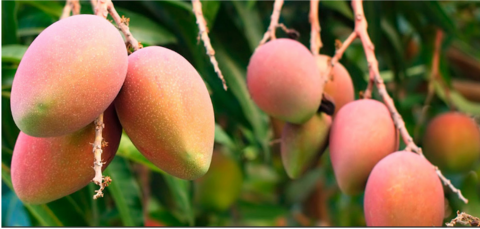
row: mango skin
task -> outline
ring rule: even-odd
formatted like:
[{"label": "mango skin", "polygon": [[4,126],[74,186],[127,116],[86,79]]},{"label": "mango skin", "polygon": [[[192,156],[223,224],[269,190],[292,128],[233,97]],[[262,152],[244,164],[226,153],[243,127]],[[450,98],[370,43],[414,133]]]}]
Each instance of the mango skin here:
[{"label": "mango skin", "polygon": [[315,114],[319,107],[322,97],[324,81],[319,77],[320,73],[314,57],[305,46],[298,42],[290,39],[276,39],[265,44],[257,48],[250,60],[247,71],[247,84],[250,95],[259,108],[271,116],[278,119],[292,123],[299,124],[306,122]]},{"label": "mango skin", "polygon": [[[94,156],[92,152],[92,147],[95,137],[95,127],[92,122],[91,124],[80,130],[71,134],[58,137],[42,138],[32,137],[21,132],[18,138],[14,149],[11,167],[11,174],[14,191],[22,202],[30,204],[41,204],[50,202],[75,192],[89,184],[95,175],[93,168]],[[104,113],[104,120],[105,128],[102,135],[109,146],[103,147],[102,160],[107,163],[102,166],[103,171],[114,157],[118,148],[121,137],[122,129],[115,112],[113,105]]]},{"label": "mango skin", "polygon": [[379,162],[372,171],[368,180],[365,192],[364,201],[364,209],[367,226],[441,226],[444,218],[444,193],[442,184],[435,171],[433,166],[427,160],[416,154],[404,151],[401,151],[390,154]]},{"label": "mango skin", "polygon": [[127,134],[140,152],[155,165],[166,172],[179,178],[193,180],[205,174],[209,168],[213,152],[215,124],[213,106],[205,84],[195,68],[184,58],[174,51],[161,47],[148,47],[139,50],[130,55],[127,76],[125,83],[115,102],[119,119]]},{"label": "mango skin", "polygon": [[114,100],[121,88],[126,76],[127,68],[127,53],[123,39],[118,31],[109,21],[94,15],[78,15],[63,19],[46,28],[32,43],[27,50],[18,68],[12,85],[11,98],[11,108],[14,120],[19,129],[26,134],[37,137],[51,137],[60,136],[75,132],[93,122]]},{"label": "mango skin", "polygon": [[[324,92],[331,96],[333,99],[335,104],[335,108],[334,117],[336,113],[337,114],[341,107],[355,99],[354,88],[352,80],[350,75],[344,66],[340,63],[336,63],[331,71],[331,75],[332,79],[327,81],[324,88]],[[320,55],[316,57],[318,65],[322,75],[327,71],[331,57],[324,55]]]},{"label": "mango skin", "polygon": [[209,171],[202,177],[196,180],[195,185],[195,197],[197,202],[205,209],[217,211],[225,211],[233,205],[240,195],[243,181],[243,176],[239,165],[232,159],[219,152],[214,152],[211,165]]},{"label": "mango skin", "polygon": [[389,154],[395,152],[398,148],[399,143],[397,132],[387,107],[382,103],[378,101],[369,99],[363,99],[351,102],[341,108],[333,120],[329,141],[331,160],[336,179],[341,191],[348,195],[354,195],[363,192],[369,175],[376,163]]},{"label": "mango skin", "polygon": [[329,134],[332,121],[331,117],[323,113],[315,115],[307,122],[303,124],[295,124],[287,123],[283,129],[281,141],[281,154],[284,167],[289,177],[295,179],[302,175],[309,166],[316,162],[315,159],[321,155],[328,145]]},{"label": "mango skin", "polygon": [[457,172],[464,172],[470,170],[480,157],[480,133],[479,128],[475,121],[466,115],[456,112],[448,112],[434,118],[429,124],[426,130],[423,140],[423,151],[425,155],[433,164],[438,166],[442,171]]}]

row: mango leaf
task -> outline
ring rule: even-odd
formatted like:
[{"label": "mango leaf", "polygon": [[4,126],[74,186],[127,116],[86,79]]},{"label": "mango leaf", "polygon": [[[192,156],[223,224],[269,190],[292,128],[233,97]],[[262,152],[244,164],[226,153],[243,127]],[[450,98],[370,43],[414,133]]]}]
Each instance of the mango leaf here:
[{"label": "mango leaf", "polygon": [[268,225],[272,223],[279,217],[288,214],[288,210],[281,206],[263,203],[259,204],[260,203],[254,203],[242,201],[239,201],[238,208],[239,214],[243,217],[242,221],[250,222],[250,224],[258,226],[259,225]]},{"label": "mango leaf", "polygon": [[[43,226],[64,226],[64,225],[60,220],[46,204],[38,205],[30,205],[26,204],[25,206],[40,223]],[[13,188],[10,173],[10,168],[2,162],[2,179],[8,187],[12,190],[13,190]]]},{"label": "mango leaf", "polygon": [[345,16],[346,17],[353,20],[353,14],[351,9],[346,1],[320,1],[320,7],[325,7],[338,12]]},{"label": "mango leaf", "polygon": [[2,46],[8,44],[14,44],[18,43],[17,30],[18,23],[17,20],[17,2],[13,1],[2,1]]},{"label": "mango leaf", "polygon": [[2,47],[2,62],[6,62],[19,63],[23,57],[28,47],[23,45],[19,45],[13,44],[15,45],[7,45]]},{"label": "mango leaf", "polygon": [[324,177],[324,172],[322,168],[317,168],[312,170],[305,174],[299,179],[289,183],[286,189],[286,197],[289,202],[292,203],[300,202],[306,199],[313,190],[316,184],[323,175]]},{"label": "mango leaf", "polygon": [[239,28],[243,30],[249,44],[251,51],[255,50],[262,38],[264,31],[265,33],[257,8],[247,6],[248,2],[242,1],[231,1],[238,14],[240,18],[242,23],[236,23]]},{"label": "mango leaf", "polygon": [[[451,100],[457,109],[462,112],[465,113],[472,115],[480,115],[480,103],[478,103],[472,102],[463,97],[460,93],[452,89],[450,89],[450,96]],[[434,83],[436,93],[441,99],[447,103],[448,101],[446,96],[445,89],[437,82]]]},{"label": "mango leaf", "polygon": [[[9,149],[13,149],[15,145],[15,143],[20,131],[14,122],[10,107],[10,99],[8,98],[4,98],[2,97],[2,130],[2,146],[7,146]],[[3,147],[2,147],[2,151],[3,151]]]},{"label": "mango leaf", "polygon": [[221,126],[217,124],[215,124],[215,142],[222,144],[231,149],[235,148],[235,145],[227,133],[225,133]]},{"label": "mango leaf", "polygon": [[27,212],[25,208],[14,192],[10,191],[6,194],[2,194],[2,226],[31,226],[30,220],[28,216]]},{"label": "mango leaf", "polygon": [[150,45],[162,45],[176,43],[177,41],[175,36],[171,32],[166,29],[145,16],[120,8],[115,8],[120,16],[124,15],[126,17],[130,18],[129,27],[131,32],[138,41]]},{"label": "mango leaf", "polygon": [[227,53],[223,46],[219,45],[215,48],[216,50],[216,55],[221,69],[223,69],[224,75],[230,90],[231,90],[241,105],[244,115],[252,126],[254,131],[254,134],[257,140],[263,139],[263,141],[259,143],[262,145],[262,149],[265,154],[269,154],[268,143],[265,139],[267,139],[268,131],[268,120],[267,116],[263,113],[259,109],[250,98],[245,79],[246,74],[245,70],[239,67],[231,58]]},{"label": "mango leaf", "polygon": [[174,200],[175,200],[176,210],[174,214],[177,218],[182,219],[192,227],[194,223],[194,217],[191,198],[189,194],[190,186],[190,181],[180,179],[167,174],[166,174],[163,176],[169,188],[172,193]]},{"label": "mango leaf", "polygon": [[44,12],[49,14],[58,18],[60,18],[61,15],[63,11],[63,7],[64,2],[50,1],[19,1],[23,4],[27,4],[35,7],[43,11]]},{"label": "mango leaf", "polygon": [[126,134],[123,134],[120,143],[119,148],[116,155],[144,165],[146,166],[153,171],[158,172],[164,174],[165,172],[160,169],[152,163],[144,156],[138,151],[129,138]]},{"label": "mango leaf", "polygon": [[105,171],[105,175],[112,177],[112,183],[108,187],[108,192],[111,193],[121,217],[124,226],[143,226],[143,218],[142,209],[141,192],[139,187],[126,160],[120,157],[115,157],[113,161],[109,165]]},{"label": "mango leaf", "polygon": [[206,21],[207,21],[207,27],[210,29],[212,29],[219,9],[220,7],[221,1],[201,1],[202,7],[202,11]]}]

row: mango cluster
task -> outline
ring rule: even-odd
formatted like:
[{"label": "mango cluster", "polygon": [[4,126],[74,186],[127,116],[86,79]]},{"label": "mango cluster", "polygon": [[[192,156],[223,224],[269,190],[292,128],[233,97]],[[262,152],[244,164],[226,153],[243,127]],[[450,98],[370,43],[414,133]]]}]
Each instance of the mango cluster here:
[{"label": "mango cluster", "polygon": [[[377,100],[369,99],[355,100],[353,83],[347,69],[338,63],[332,66],[331,57],[324,55],[313,55],[299,42],[287,39],[277,39],[257,48],[250,60],[247,75],[248,89],[253,100],[262,110],[273,118],[286,122],[283,129],[281,139],[281,154],[284,167],[288,176],[294,179],[301,176],[316,163],[328,146],[331,162],[338,186],[343,193],[349,195],[358,195],[364,193],[364,207],[367,226],[441,226],[444,214],[444,203],[443,188],[432,164],[423,157],[411,152],[399,151],[399,133],[386,106]],[[428,158],[437,159],[439,164],[452,169],[469,168],[474,160],[480,156],[480,132],[472,120],[452,114],[437,121],[433,121],[427,132],[425,143],[425,151]],[[322,111],[322,98],[327,96],[336,107],[330,116]],[[446,128],[451,131],[440,130]]]},{"label": "mango cluster", "polygon": [[141,49],[128,56],[124,41],[120,33],[109,21],[94,15],[77,15],[58,21],[47,28],[35,39],[26,52],[19,66],[12,85],[11,108],[14,120],[21,131],[14,148],[11,171],[14,190],[23,202],[34,204],[46,203],[70,194],[87,185],[94,176],[93,164],[94,160],[91,143],[95,140],[95,119],[104,112],[103,149],[102,160],[104,169],[114,157],[118,147],[123,129],[141,153],[157,166],[168,173],[183,179],[195,179],[205,174],[210,166],[214,141],[214,111],[207,88],[199,74],[187,60],[177,53],[162,47],[149,47]]}]

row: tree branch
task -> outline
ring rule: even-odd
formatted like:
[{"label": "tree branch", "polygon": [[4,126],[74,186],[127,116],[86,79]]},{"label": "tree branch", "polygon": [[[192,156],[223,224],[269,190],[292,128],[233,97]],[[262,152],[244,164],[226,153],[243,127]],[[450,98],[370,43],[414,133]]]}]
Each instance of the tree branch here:
[{"label": "tree branch", "polygon": [[78,15],[80,12],[80,7],[79,0],[67,0],[65,5],[61,16],[60,19],[63,19],[69,17],[71,12],[72,12],[73,15]]},{"label": "tree branch", "polygon": [[314,56],[319,55],[321,47],[323,46],[320,35],[321,29],[318,14],[319,0],[310,0],[310,9],[309,20],[311,24],[311,32],[310,45],[311,51]]},{"label": "tree branch", "polygon": [[446,226],[451,227],[455,226],[457,223],[468,226],[480,227],[480,219],[463,212],[457,211],[457,217],[453,219],[448,223],[446,223]]},{"label": "tree branch", "polygon": [[[370,98],[373,84],[375,84],[382,99],[390,112],[395,125],[407,147],[405,150],[414,152],[425,158],[421,148],[416,145],[406,129],[405,124],[401,116],[398,112],[391,97],[389,95],[382,79],[379,73],[378,64],[374,51],[374,46],[371,41],[368,34],[367,29],[368,26],[364,14],[362,0],[353,0],[352,5],[355,17],[355,31],[362,42],[369,67],[369,74],[370,76],[369,83],[365,92],[365,98]],[[466,203],[469,201],[462,195],[461,191],[455,188],[448,179],[444,177],[439,169],[435,166],[436,172],[445,185],[449,187],[454,193],[457,193],[459,198]]]},{"label": "tree branch", "polygon": [[224,90],[227,90],[227,86],[225,80],[221,71],[219,68],[218,63],[215,57],[215,52],[211,44],[210,40],[208,36],[208,32],[207,23],[203,15],[202,6],[200,0],[192,0],[192,3],[193,11],[195,15],[196,19],[196,23],[198,24],[199,30],[199,37],[201,37],[205,47],[207,55],[208,55],[213,66],[215,71],[222,82]]},{"label": "tree branch", "polygon": [[270,39],[274,40],[275,39],[276,39],[275,31],[276,29],[279,25],[279,19],[282,6],[283,6],[284,0],[275,0],[274,4],[274,8],[271,18],[270,24],[268,30],[267,30],[259,44],[259,46],[263,45],[265,43]]},{"label": "tree branch", "polygon": [[[103,196],[103,192],[104,188],[108,186],[112,181],[110,177],[103,177],[102,172],[102,168],[105,162],[103,162],[101,157],[102,153],[102,147],[106,144],[102,136],[102,132],[105,127],[103,121],[103,112],[95,121],[95,140],[93,144],[94,162],[93,168],[95,172],[95,175],[92,181],[96,184],[100,186],[99,190],[94,191],[97,193],[92,197],[96,199]],[[102,17],[106,19],[109,13],[111,15],[118,27],[124,35],[127,41],[127,49],[133,48],[134,52],[139,49],[143,46],[133,37],[128,27],[129,19],[124,17],[125,16],[120,17],[116,11],[111,0],[97,0],[99,1],[92,0],[91,2],[94,9],[96,15]]]}]

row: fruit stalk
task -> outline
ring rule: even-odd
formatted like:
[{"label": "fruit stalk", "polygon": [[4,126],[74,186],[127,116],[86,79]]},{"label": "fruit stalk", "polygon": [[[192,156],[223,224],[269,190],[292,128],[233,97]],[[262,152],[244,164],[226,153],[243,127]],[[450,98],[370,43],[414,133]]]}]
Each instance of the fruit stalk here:
[{"label": "fruit stalk", "polygon": [[[364,94],[365,98],[370,98],[374,82],[379,93],[390,112],[395,125],[399,131],[402,138],[406,145],[405,151],[411,151],[416,153],[425,158],[421,148],[416,145],[406,129],[405,124],[401,116],[395,107],[393,99],[389,96],[382,78],[379,73],[378,64],[374,51],[374,46],[371,41],[367,31],[368,25],[364,15],[363,6],[363,0],[353,0],[352,5],[355,17],[355,32],[360,39],[363,45],[365,54],[368,62],[370,78],[367,88]],[[445,178],[439,169],[434,165],[437,174],[444,184],[450,188],[453,192],[457,194],[460,199],[466,203],[469,201],[464,197],[459,189],[455,188],[449,180]]]},{"label": "fruit stalk", "polygon": [[[102,171],[102,167],[105,163],[101,161],[102,149],[103,144],[107,144],[103,141],[102,134],[103,128],[105,127],[103,121],[103,112],[95,121],[95,141],[93,144],[94,162],[94,166],[95,176],[92,181],[96,184],[100,186],[99,190],[94,191],[97,193],[93,196],[93,200],[103,196],[103,192],[104,188],[110,184],[112,180],[108,176],[103,178]],[[99,0],[96,2],[92,0],[92,5],[95,9],[95,14],[102,17],[106,19],[109,13],[112,17],[117,25],[124,35],[128,43],[127,50],[130,46],[135,51],[141,48],[141,44],[134,38],[129,29],[128,26],[129,19],[124,17],[120,17],[115,9],[111,0]]]},{"label": "fruit stalk", "polygon": [[80,7],[79,0],[67,0],[67,1],[63,10],[63,12],[60,18],[61,19],[63,19],[69,17],[71,12],[72,12],[73,15],[78,15],[80,12]]},{"label": "fruit stalk", "polygon": [[313,55],[319,55],[320,51],[320,50],[323,46],[320,36],[321,29],[318,14],[319,0],[311,0],[310,3],[310,9],[309,20],[311,24],[311,32],[310,45],[311,51]]},{"label": "fruit stalk", "polygon": [[215,57],[215,52],[211,44],[210,40],[208,36],[208,32],[207,23],[203,15],[202,6],[200,0],[192,0],[192,3],[193,11],[195,15],[196,19],[196,23],[198,24],[199,30],[199,38],[201,38],[204,44],[206,50],[206,54],[209,56],[210,62],[211,62],[213,66],[215,71],[222,82],[224,90],[227,90],[227,86],[225,80],[221,71],[219,68],[218,63]]},{"label": "fruit stalk", "polygon": [[274,8],[271,18],[270,24],[268,30],[267,30],[259,44],[259,47],[268,41],[268,39],[272,39],[272,40],[276,39],[275,31],[276,29],[279,25],[278,21],[279,21],[280,14],[282,6],[283,6],[284,0],[275,0],[274,4]]}]

